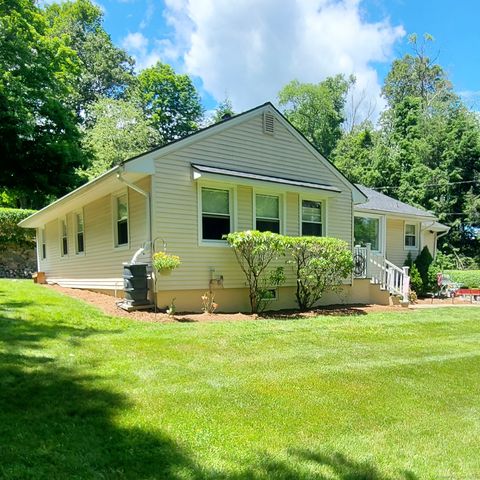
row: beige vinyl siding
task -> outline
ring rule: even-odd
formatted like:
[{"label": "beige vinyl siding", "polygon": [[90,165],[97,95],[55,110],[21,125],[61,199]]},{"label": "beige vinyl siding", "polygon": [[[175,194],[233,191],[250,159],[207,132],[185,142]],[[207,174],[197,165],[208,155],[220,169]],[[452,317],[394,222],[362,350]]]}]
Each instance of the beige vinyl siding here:
[{"label": "beige vinyl siding", "polygon": [[[417,249],[413,250],[406,250],[404,244],[404,226],[406,221],[401,219],[386,218],[386,258],[397,266],[401,267],[403,266],[409,252],[411,252],[412,258],[415,259],[419,252],[418,247],[420,242],[417,237]],[[406,223],[417,223],[417,233],[420,225],[416,222],[408,221]]]},{"label": "beige vinyl siding", "polygon": [[[275,119],[275,136],[263,134],[262,112],[253,118],[193,143],[181,149],[159,158],[155,162],[156,171],[153,184],[154,236],[161,236],[168,245],[167,250],[181,257],[182,265],[170,275],[159,280],[158,290],[208,289],[211,269],[215,269],[215,276],[223,275],[225,288],[239,288],[245,286],[245,280],[232,251],[226,246],[199,246],[198,189],[202,184],[192,180],[191,164],[199,164],[331,185],[342,189],[341,193],[328,199],[328,235],[346,240],[350,245],[352,238],[352,189],[337,177],[279,122]],[[233,185],[235,196],[233,213],[238,231],[253,227],[252,188]],[[299,235],[299,194],[288,191],[288,187],[271,185],[272,190],[277,189],[279,194],[286,196],[286,232],[291,235]],[[207,183],[218,188],[227,188],[227,182],[234,181],[225,177],[225,183]],[[312,195],[324,200],[321,193],[312,191]]]},{"label": "beige vinyl siding", "polygon": [[300,234],[299,205],[299,194],[295,193],[287,193],[286,199],[286,235],[293,236],[297,236]]},{"label": "beige vinyl siding", "polygon": [[[48,279],[103,279],[122,278],[122,262],[130,260],[134,253],[146,240],[146,213],[145,197],[128,188],[129,216],[129,233],[130,243],[128,247],[114,248],[113,204],[111,194],[83,206],[85,254],[76,255],[75,250],[75,211],[66,215],[68,232],[68,256],[61,256],[60,246],[60,228],[58,219],[50,222],[46,226],[46,260],[40,260],[40,270],[46,272]],[[150,177],[146,177],[137,183],[144,190],[150,191]],[[126,186],[119,182],[119,190],[114,193],[126,192]]]},{"label": "beige vinyl siding", "polygon": [[422,237],[421,235],[422,241],[421,245],[422,249],[426,244],[432,256],[435,256],[436,252],[435,253],[436,233],[434,232],[430,232],[427,227],[427,229],[423,230],[422,233]]},{"label": "beige vinyl siding", "polygon": [[[253,189],[249,187],[239,186],[237,190],[238,221],[237,228],[240,231],[246,230],[251,228],[253,223]],[[196,206],[195,209],[196,212]]]}]

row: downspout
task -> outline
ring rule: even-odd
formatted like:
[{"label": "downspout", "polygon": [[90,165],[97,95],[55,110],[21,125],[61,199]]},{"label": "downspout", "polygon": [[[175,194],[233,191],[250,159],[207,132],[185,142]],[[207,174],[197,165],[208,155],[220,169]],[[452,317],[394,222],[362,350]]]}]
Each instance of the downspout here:
[{"label": "downspout", "polygon": [[122,175],[122,171],[120,169],[117,173],[117,179],[123,183],[136,192],[145,197],[146,201],[146,238],[145,247],[143,247],[138,251],[137,251],[132,260],[132,263],[135,263],[136,258],[144,251],[151,248],[152,238],[151,212],[151,197],[150,193],[145,191],[136,185],[132,183],[125,179]]},{"label": "downspout", "polygon": [[448,234],[450,230],[449,230],[442,232],[439,236],[439,234],[436,235],[435,244],[435,253],[434,257],[435,259],[438,249],[438,240],[442,237]]}]

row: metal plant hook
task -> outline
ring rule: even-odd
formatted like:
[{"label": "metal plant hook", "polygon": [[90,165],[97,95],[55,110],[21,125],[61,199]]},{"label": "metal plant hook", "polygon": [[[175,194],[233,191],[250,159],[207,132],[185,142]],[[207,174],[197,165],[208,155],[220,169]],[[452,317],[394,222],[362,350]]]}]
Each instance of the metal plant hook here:
[{"label": "metal plant hook", "polygon": [[153,253],[154,253],[156,249],[155,247],[158,240],[161,240],[163,245],[163,250],[166,254],[167,248],[167,244],[163,238],[161,237],[156,237],[153,241],[152,243],[153,247]]}]

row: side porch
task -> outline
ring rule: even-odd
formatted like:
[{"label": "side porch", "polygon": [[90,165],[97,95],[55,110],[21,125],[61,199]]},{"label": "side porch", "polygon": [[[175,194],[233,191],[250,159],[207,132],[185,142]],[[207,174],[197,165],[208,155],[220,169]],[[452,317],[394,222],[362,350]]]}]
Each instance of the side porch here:
[{"label": "side porch", "polygon": [[354,278],[357,282],[361,279],[369,280],[371,284],[378,285],[381,290],[387,291],[390,295],[400,297],[401,302],[408,304],[409,300],[410,280],[409,271],[409,267],[399,267],[387,259],[383,253],[372,250],[372,245],[368,243],[364,246],[356,245],[353,252],[354,268]]}]

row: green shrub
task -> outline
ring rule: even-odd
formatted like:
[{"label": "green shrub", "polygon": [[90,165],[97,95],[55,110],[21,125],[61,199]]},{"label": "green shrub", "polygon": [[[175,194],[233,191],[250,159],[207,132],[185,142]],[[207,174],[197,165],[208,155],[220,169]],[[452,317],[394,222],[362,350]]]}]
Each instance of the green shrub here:
[{"label": "green shrub", "polygon": [[445,270],[443,273],[451,278],[452,281],[460,284],[466,288],[480,288],[480,270]]},{"label": "green shrub", "polygon": [[285,250],[285,237],[271,232],[248,231],[231,233],[226,236],[227,243],[234,249],[235,254],[240,266],[246,277],[247,283],[249,290],[249,298],[252,313],[256,313],[265,309],[268,304],[269,294],[270,290],[279,286],[284,283],[285,279],[282,267],[270,268],[271,262],[284,254]]},{"label": "green shrub", "polygon": [[425,246],[414,262],[417,268],[421,278],[422,282],[421,289],[416,292],[423,295],[430,291],[432,287],[429,282],[429,276],[428,274],[429,268],[433,261],[433,258],[429,251],[428,247]]},{"label": "green shrub", "polygon": [[412,265],[409,270],[410,282],[410,289],[414,291],[417,295],[423,290],[423,282],[417,267],[414,263]]},{"label": "green shrub", "polygon": [[18,223],[35,212],[34,210],[7,208],[0,207],[0,251],[3,251],[12,246],[16,246],[22,248],[34,248],[35,242],[35,230],[22,228],[18,226]]},{"label": "green shrub", "polygon": [[352,253],[347,243],[339,239],[324,237],[286,237],[287,251],[291,258],[288,262],[294,266],[296,277],[296,300],[300,309],[305,310],[313,307],[328,289],[334,289],[342,284],[342,280],[352,274],[353,266]]}]

